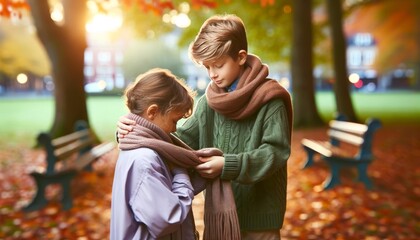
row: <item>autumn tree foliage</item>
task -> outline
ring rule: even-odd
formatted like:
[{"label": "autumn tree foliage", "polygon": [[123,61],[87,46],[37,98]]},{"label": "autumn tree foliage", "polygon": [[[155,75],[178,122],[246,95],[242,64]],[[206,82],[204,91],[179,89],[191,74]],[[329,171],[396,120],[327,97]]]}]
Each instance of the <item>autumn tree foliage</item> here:
[{"label": "autumn tree foliage", "polygon": [[[2,17],[20,17],[21,11],[28,9],[31,13],[38,37],[45,49],[52,65],[52,74],[54,82],[55,112],[53,124],[50,130],[51,135],[55,137],[63,135],[73,131],[73,125],[78,120],[84,120],[89,122],[86,100],[86,94],[84,91],[84,75],[83,71],[84,57],[84,52],[87,46],[85,29],[87,10],[86,1],[62,0],[63,8],[63,23],[58,23],[53,21],[50,16],[50,6],[48,0],[1,0],[1,4],[0,13]],[[122,0],[123,5],[130,6],[135,6],[139,8],[140,12],[151,12],[157,15],[161,15],[164,11],[173,9],[175,1]],[[217,7],[216,1],[202,0],[190,0],[192,8],[209,7]],[[260,0],[255,2],[265,6],[270,4],[274,1]],[[100,9],[106,1],[93,1]]]},{"label": "autumn tree foliage", "polygon": [[29,6],[25,1],[5,0],[0,0],[0,6],[1,4],[0,11],[0,17],[4,17],[8,18],[15,17],[21,17],[21,13],[20,10],[29,8]]},{"label": "autumn tree foliage", "polygon": [[[86,22],[86,1],[80,1],[62,0],[65,22],[59,25],[50,19],[49,12],[48,0],[1,0],[2,7],[0,14],[7,17],[19,16],[19,9],[29,9],[32,14],[39,38],[44,46],[52,63],[54,82],[56,87],[55,92],[55,118],[51,130],[52,136],[58,136],[70,132],[75,121],[82,119],[88,121],[86,98],[83,87],[84,83],[83,68],[83,55],[86,45],[86,39],[84,26]],[[189,0],[188,2],[192,9],[191,14],[204,16],[209,13],[208,9],[234,13],[241,13],[246,23],[248,29],[252,29],[248,37],[254,41],[251,51],[259,49],[266,49],[256,54],[267,60],[290,60],[290,45],[292,34],[291,15],[296,14],[292,7],[291,0],[250,0],[246,1],[216,0]],[[320,124],[319,117],[315,107],[313,78],[311,71],[313,63],[304,61],[294,61],[293,66],[293,84],[295,85],[294,94],[307,97],[303,99],[294,99],[295,111],[295,119],[307,126]],[[142,0],[120,0],[124,10],[128,10],[147,19],[146,24],[160,18],[165,12],[175,9],[183,0],[162,0],[158,1]],[[312,56],[312,40],[308,38],[301,42],[297,41],[292,44],[303,44],[294,46],[296,50],[291,54],[296,54],[302,49],[307,49],[306,56]],[[311,34],[312,28],[310,21],[303,25],[301,19],[295,18],[297,22],[292,25],[294,29]],[[89,2],[96,4],[100,10],[107,11],[104,7],[108,1],[98,0]],[[305,19],[310,19],[311,11],[305,11]],[[306,72],[308,76],[299,76],[299,72]],[[346,108],[352,110],[351,101]],[[348,96],[348,93],[337,95],[339,96]],[[152,15],[158,18],[147,18]],[[310,117],[305,113],[313,113]]]},{"label": "autumn tree foliage", "polygon": [[[38,40],[31,30],[32,29],[28,24],[31,20],[24,16],[20,19],[16,20],[10,19],[0,19],[0,86],[7,91],[15,84],[18,74],[24,73],[29,76],[47,76],[50,72],[50,63],[43,47]],[[33,85],[37,83],[31,81],[27,83]]]},{"label": "autumn tree foliage", "polygon": [[350,35],[356,32],[368,32],[372,34],[377,41],[378,54],[374,65],[378,72],[383,73],[402,67],[417,69],[417,84],[420,84],[420,17],[419,13],[420,7],[420,1],[416,0],[392,1],[394,0],[383,0],[381,1],[372,1],[368,4],[358,6],[353,9],[346,25],[346,33]]}]

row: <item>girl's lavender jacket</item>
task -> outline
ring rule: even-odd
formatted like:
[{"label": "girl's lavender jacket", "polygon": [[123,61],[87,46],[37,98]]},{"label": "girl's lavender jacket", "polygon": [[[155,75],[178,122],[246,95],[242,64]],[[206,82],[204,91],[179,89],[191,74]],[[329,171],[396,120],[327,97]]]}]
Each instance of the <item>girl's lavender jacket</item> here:
[{"label": "girl's lavender jacket", "polygon": [[190,240],[194,240],[194,226],[191,208],[194,194],[190,179],[185,169],[176,168],[171,171],[166,167],[163,161],[155,151],[147,148],[140,148],[127,151],[120,151],[116,165],[112,191],[110,234],[110,240],[137,239],[167,239]]}]

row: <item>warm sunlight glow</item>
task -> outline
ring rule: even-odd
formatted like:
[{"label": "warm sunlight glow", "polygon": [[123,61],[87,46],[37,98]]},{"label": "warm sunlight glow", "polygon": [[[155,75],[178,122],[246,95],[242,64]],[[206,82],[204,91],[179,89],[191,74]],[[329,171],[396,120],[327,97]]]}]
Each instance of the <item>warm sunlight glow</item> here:
[{"label": "warm sunlight glow", "polygon": [[[191,22],[191,21],[187,14],[183,12],[179,13],[179,12],[175,10],[172,10],[168,13],[163,15],[162,18],[163,22],[168,23],[175,25],[180,28],[185,28],[190,26]],[[184,11],[188,11],[188,9],[184,9]]]},{"label": "warm sunlight glow", "polygon": [[358,82],[360,78],[360,77],[357,73],[353,73],[348,76],[350,77],[348,77],[350,82],[354,84]]},{"label": "warm sunlight glow", "polygon": [[179,8],[180,12],[184,13],[188,13],[190,10],[190,5],[186,2],[184,2],[180,4]]},{"label": "warm sunlight glow", "polygon": [[21,73],[17,75],[17,82],[21,84],[23,84],[27,83],[28,79],[28,76],[26,74],[22,73]]},{"label": "warm sunlight glow", "polygon": [[61,3],[56,3],[58,4],[54,4],[54,6],[52,8],[50,15],[52,20],[59,23],[63,21],[64,18],[63,13],[63,7]]},{"label": "warm sunlight glow", "polygon": [[97,14],[86,25],[86,30],[89,32],[95,33],[102,32],[111,32],[116,30],[122,26],[122,18],[121,16],[106,14]]},{"label": "warm sunlight glow", "polygon": [[181,28],[185,28],[191,25],[191,21],[187,14],[183,13],[179,13],[181,14],[178,14],[173,17],[172,18],[172,23],[178,27]]}]

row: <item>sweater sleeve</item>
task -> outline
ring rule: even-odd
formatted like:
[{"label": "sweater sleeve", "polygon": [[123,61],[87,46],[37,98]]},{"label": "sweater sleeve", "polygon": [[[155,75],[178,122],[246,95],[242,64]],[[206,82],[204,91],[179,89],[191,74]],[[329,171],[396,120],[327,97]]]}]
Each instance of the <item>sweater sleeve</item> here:
[{"label": "sweater sleeve", "polygon": [[205,100],[203,95],[197,102],[196,109],[194,110],[194,114],[185,121],[182,125],[177,128],[177,132],[176,132],[180,139],[193,149],[198,150],[200,147],[200,140],[199,136],[200,132],[200,125],[202,125],[199,120],[200,118],[203,119],[201,116],[206,115],[203,113],[205,106]]},{"label": "sweater sleeve", "polygon": [[255,143],[255,147],[236,154],[224,154],[225,160],[225,164],[222,173],[221,178],[227,180],[235,180],[244,184],[251,184],[263,180],[276,172],[281,168],[285,166],[290,155],[291,149],[290,130],[288,122],[287,112],[283,103],[279,100],[268,103],[265,111],[260,111],[259,115],[256,119],[255,125],[260,127],[251,134],[250,141]]}]

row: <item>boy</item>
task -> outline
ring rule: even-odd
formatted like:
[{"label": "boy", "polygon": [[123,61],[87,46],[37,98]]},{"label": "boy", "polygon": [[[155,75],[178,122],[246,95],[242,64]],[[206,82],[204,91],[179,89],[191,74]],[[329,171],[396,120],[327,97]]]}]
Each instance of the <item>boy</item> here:
[{"label": "boy", "polygon": [[[177,133],[182,140],[194,149],[209,147],[215,147],[220,149],[224,152],[224,156],[216,156],[200,159],[206,163],[198,165],[196,169],[203,177],[212,178],[219,176],[224,180],[231,180],[241,231],[241,239],[280,239],[280,230],[283,224],[286,205],[287,171],[287,163],[291,149],[292,109],[290,95],[277,81],[268,78],[268,67],[261,63],[260,59],[254,55],[248,54],[247,39],[244,24],[240,18],[234,15],[216,15],[205,21],[195,39],[190,46],[190,54],[193,61],[206,68],[211,81],[204,96],[198,100],[194,114],[181,126],[177,129]],[[119,138],[132,129],[122,123],[132,124],[128,121],[122,118],[118,124]]]}]

